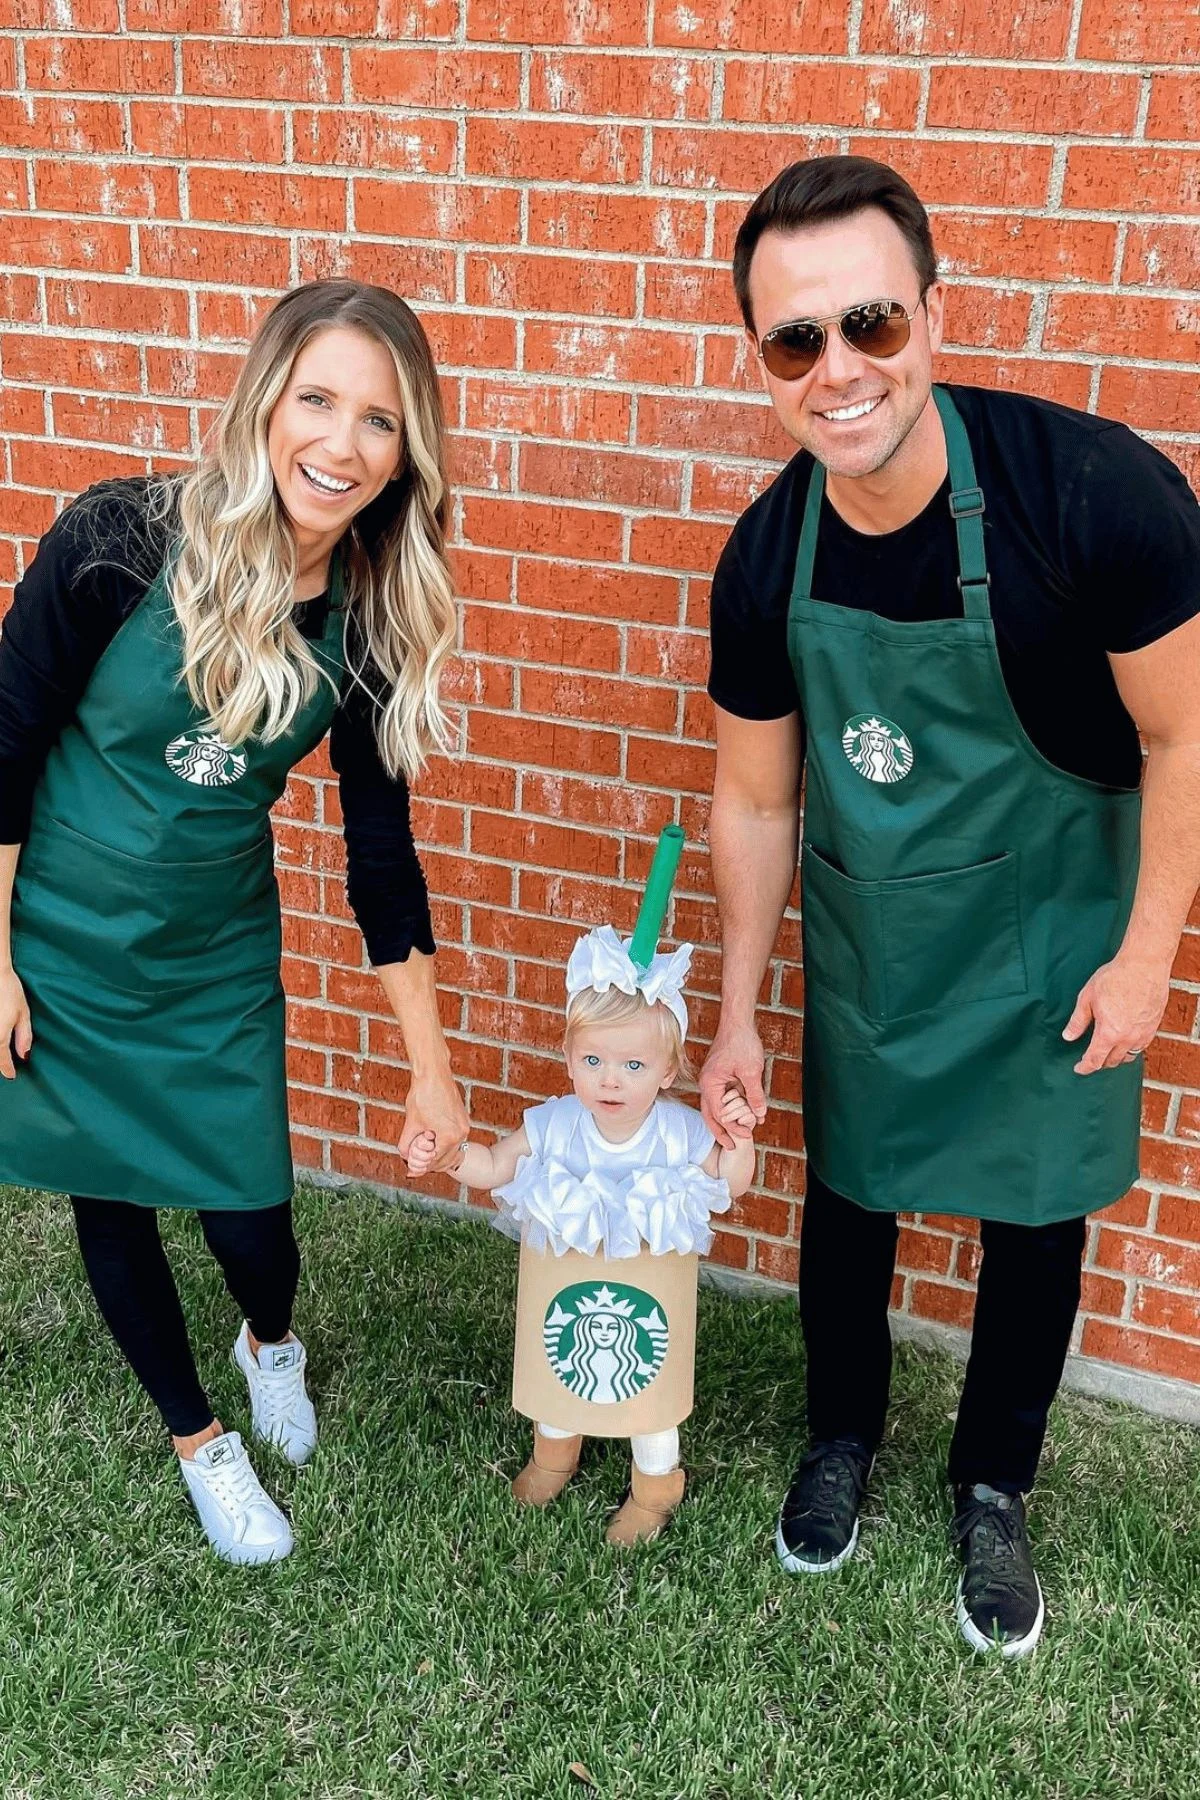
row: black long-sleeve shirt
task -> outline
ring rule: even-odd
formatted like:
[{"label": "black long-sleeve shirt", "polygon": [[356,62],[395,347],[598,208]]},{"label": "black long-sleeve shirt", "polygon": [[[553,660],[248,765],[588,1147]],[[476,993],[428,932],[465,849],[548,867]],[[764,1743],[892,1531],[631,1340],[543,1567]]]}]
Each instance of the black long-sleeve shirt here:
[{"label": "black long-sleeve shirt", "polygon": [[[146,481],[134,479],[109,484],[66,509],[41,540],[34,561],[18,585],[0,637],[0,843],[21,843],[27,838],[35,789],[53,744],[74,713],[101,655],[147,592],[166,559],[169,525],[146,526]],[[331,726],[330,757],[339,780],[347,854],[347,895],[375,966],[405,959],[413,947],[430,955],[434,950],[425,880],[413,841],[406,781],[390,777],[381,761],[375,736],[372,699],[357,682],[346,682]],[[294,621],[304,637],[319,638],[324,626],[329,596],[323,595],[297,606]]]}]

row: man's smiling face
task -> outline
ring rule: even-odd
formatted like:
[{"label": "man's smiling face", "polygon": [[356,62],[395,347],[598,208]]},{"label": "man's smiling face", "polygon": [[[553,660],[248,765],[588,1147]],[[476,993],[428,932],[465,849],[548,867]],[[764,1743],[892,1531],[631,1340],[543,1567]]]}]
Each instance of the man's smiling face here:
[{"label": "man's smiling face", "polygon": [[932,381],[932,358],[942,339],[944,287],[936,282],[921,302],[920,283],[910,247],[897,225],[878,207],[867,207],[849,216],[791,232],[767,231],[756,246],[750,268],[750,296],[757,340],[778,325],[802,319],[824,318],[874,300],[896,300],[912,315],[909,343],[893,358],[871,358],[849,347],[833,322],[827,325],[823,353],[810,373],[792,381],[780,380],[764,368],[764,380],[785,431],[833,475],[847,479],[871,474],[888,463],[926,408]]}]

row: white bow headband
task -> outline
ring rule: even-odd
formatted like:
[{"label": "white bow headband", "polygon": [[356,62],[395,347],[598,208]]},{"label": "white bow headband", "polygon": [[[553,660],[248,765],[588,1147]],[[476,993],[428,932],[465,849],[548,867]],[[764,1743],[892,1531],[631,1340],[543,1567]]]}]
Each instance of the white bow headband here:
[{"label": "white bow headband", "polygon": [[590,988],[603,995],[613,987],[631,996],[640,990],[649,1004],[660,1002],[667,1006],[677,1021],[685,1039],[688,1027],[688,1015],[682,992],[693,953],[693,946],[685,943],[672,953],[656,953],[645,970],[639,967],[628,954],[632,938],[621,939],[610,924],[590,931],[575,944],[567,964],[566,983],[568,999]]}]

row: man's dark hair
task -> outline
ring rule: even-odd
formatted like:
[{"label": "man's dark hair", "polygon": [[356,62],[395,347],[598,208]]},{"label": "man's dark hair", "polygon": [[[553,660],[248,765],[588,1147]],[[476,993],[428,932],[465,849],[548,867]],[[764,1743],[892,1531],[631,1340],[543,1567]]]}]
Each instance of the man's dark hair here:
[{"label": "man's dark hair", "polygon": [[733,282],[746,327],[755,330],[749,292],[750,265],[757,245],[766,231],[786,233],[854,214],[870,206],[881,210],[896,224],[909,245],[923,293],[937,280],[937,262],[927,211],[911,186],[890,166],[868,158],[846,155],[830,155],[797,162],[784,169],[753,202],[737,234],[733,260]]}]

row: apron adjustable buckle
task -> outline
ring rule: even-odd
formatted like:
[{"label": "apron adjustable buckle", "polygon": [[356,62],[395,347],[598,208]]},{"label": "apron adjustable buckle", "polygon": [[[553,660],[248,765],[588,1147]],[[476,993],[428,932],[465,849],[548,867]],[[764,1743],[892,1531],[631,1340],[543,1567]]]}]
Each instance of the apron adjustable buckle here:
[{"label": "apron adjustable buckle", "polygon": [[982,576],[964,577],[960,574],[957,578],[957,585],[961,595],[967,587],[982,587],[989,590],[992,584],[991,572],[987,571]]},{"label": "apron adjustable buckle", "polygon": [[981,488],[976,486],[952,492],[949,497],[949,507],[952,517],[956,520],[983,515],[985,508],[984,494]]}]

